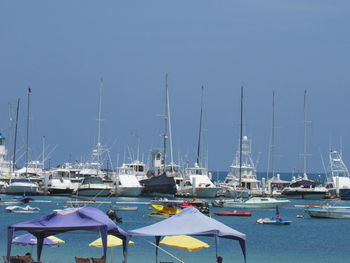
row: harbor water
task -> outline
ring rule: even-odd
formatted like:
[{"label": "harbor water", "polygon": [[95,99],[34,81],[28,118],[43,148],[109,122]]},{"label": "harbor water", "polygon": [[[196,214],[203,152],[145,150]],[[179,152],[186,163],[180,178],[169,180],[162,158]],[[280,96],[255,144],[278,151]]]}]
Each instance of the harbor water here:
[{"label": "harbor water", "polygon": [[[349,245],[350,237],[349,219],[314,219],[303,213],[303,208],[293,206],[295,205],[320,203],[324,201],[293,200],[290,205],[279,210],[282,217],[293,221],[291,225],[278,226],[274,225],[259,225],[255,223],[258,218],[273,216],[275,213],[274,209],[253,209],[249,210],[254,214],[250,217],[222,217],[214,215],[214,211],[229,211],[233,209],[211,207],[211,217],[247,235],[247,262],[257,263],[278,262],[290,263],[295,262],[346,262],[350,255]],[[100,236],[94,233],[79,231],[60,234],[57,236],[66,242],[58,247],[44,247],[43,254],[43,262],[55,263],[68,262],[74,262],[74,257],[101,257],[103,249],[87,246]],[[5,206],[0,207],[0,240],[0,249],[1,255],[6,255],[7,233],[7,225],[29,220],[52,212],[52,210],[72,206],[67,202],[73,199],[61,197],[37,196],[35,200],[51,201],[49,202],[34,202],[29,205],[41,208],[40,213],[28,214],[5,213]],[[151,212],[148,205],[138,205],[138,211],[119,211],[118,215],[123,218],[123,223],[118,224],[125,230],[131,230],[152,224],[161,220],[147,215]],[[162,246],[166,250],[178,257],[183,257],[184,262],[215,262],[215,246],[213,238],[205,237],[198,237],[212,246],[196,252],[180,251],[180,249]],[[128,262],[155,262],[155,248],[146,241],[155,242],[151,239],[132,238],[136,245],[130,246]],[[218,253],[224,258],[224,262],[244,262],[238,241],[220,239]],[[151,198],[113,198],[96,198],[100,201],[121,202],[148,202]],[[13,245],[12,255],[21,255],[32,250],[35,257],[35,247]],[[109,258],[112,251],[113,262],[122,262],[122,247],[108,248]],[[172,258],[160,251],[159,257],[160,261],[166,261],[177,262]],[[109,204],[85,204],[107,211]],[[339,201],[339,205],[345,205],[350,206],[350,202]],[[10,196],[1,196],[2,199],[8,199]],[[296,218],[296,215],[303,215],[303,218]],[[24,232],[16,232],[16,236],[23,233]]]}]

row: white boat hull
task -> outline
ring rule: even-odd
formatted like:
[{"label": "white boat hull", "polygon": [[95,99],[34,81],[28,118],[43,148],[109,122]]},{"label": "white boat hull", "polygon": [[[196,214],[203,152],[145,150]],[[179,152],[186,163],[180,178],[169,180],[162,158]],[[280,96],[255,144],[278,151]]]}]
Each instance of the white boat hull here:
[{"label": "white boat hull", "polygon": [[289,200],[276,200],[278,201],[270,202],[254,202],[248,203],[250,202],[231,201],[227,201],[223,203],[223,207],[233,208],[237,208],[250,209],[248,208],[255,209],[273,209],[277,207],[275,206],[279,207],[279,208],[284,206],[290,202]]},{"label": "white boat hull", "polygon": [[33,195],[37,194],[38,186],[33,184],[34,185],[28,185],[14,184],[10,184],[5,190],[6,194],[15,195]]},{"label": "white boat hull", "polygon": [[311,208],[304,210],[304,211],[312,217],[319,218],[332,218],[337,219],[346,218],[350,218],[350,209],[348,208]]}]

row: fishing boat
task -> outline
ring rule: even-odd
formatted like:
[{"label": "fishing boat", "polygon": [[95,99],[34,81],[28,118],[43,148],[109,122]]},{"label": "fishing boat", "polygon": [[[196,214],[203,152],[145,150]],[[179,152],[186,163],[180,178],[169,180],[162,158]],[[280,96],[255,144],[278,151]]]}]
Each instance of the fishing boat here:
[{"label": "fishing boat", "polygon": [[10,213],[38,213],[40,210],[40,208],[36,207],[32,207],[28,205],[26,206],[9,206],[5,208],[6,211]]},{"label": "fishing boat", "polygon": [[120,166],[117,170],[116,182],[114,183],[116,184],[115,189],[115,195],[117,196],[130,197],[135,197],[140,196],[141,192],[143,188],[137,179],[135,170],[131,167],[127,166],[124,163],[121,168]]},{"label": "fishing boat", "polygon": [[348,170],[345,164],[342,159],[342,156],[340,152],[333,150],[329,150],[329,165],[327,173],[327,179],[325,185],[329,191],[331,196],[337,196],[341,198],[339,199],[346,200],[350,200],[350,175]]},{"label": "fishing boat", "polygon": [[50,176],[49,182],[48,185],[48,190],[51,195],[65,196],[69,196],[73,193],[74,187],[73,183],[70,179],[70,172],[68,169],[58,168],[54,170],[53,170]]},{"label": "fishing boat", "polygon": [[8,185],[5,189],[5,193],[7,194],[14,195],[36,195],[38,190],[38,184],[32,181],[25,178],[20,178],[22,179],[16,179],[10,180],[9,184]]},{"label": "fishing boat", "polygon": [[84,178],[82,183],[81,184],[78,188],[77,193],[78,196],[85,196],[104,197],[109,196],[111,191],[111,187],[105,184],[101,178],[97,176],[88,176]]},{"label": "fishing boat", "polygon": [[310,207],[305,209],[304,212],[308,214],[310,216],[316,218],[332,218],[337,219],[346,218],[350,218],[350,207],[340,206],[334,206],[327,204],[326,205],[322,205],[318,207]]},{"label": "fishing boat", "polygon": [[222,200],[222,205],[223,207],[236,208],[241,208],[245,209],[249,208],[260,209],[260,208],[267,209],[275,208],[276,206],[281,207],[285,206],[286,204],[290,203],[290,201],[285,199],[278,199],[267,197],[253,197],[245,201],[235,200]]},{"label": "fishing boat", "polygon": [[222,216],[251,216],[252,214],[251,212],[243,211],[236,211],[228,212],[230,211],[225,211],[223,212],[214,212],[215,215]]},{"label": "fishing boat", "polygon": [[261,218],[256,221],[257,224],[265,224],[282,225],[288,225],[292,223],[292,221],[286,220],[281,217],[280,217],[279,213],[278,206],[276,206],[276,215],[273,217],[265,218]]}]

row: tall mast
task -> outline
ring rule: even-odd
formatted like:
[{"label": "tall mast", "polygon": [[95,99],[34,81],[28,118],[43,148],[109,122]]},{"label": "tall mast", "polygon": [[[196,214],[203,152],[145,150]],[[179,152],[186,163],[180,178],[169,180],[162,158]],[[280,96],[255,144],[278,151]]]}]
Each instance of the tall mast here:
[{"label": "tall mast", "polygon": [[98,164],[100,167],[101,149],[101,117],[102,99],[102,94],[104,82],[103,84],[103,78],[101,78],[100,81],[99,98],[98,115],[97,124],[98,122],[97,133],[97,152],[97,156]]},{"label": "tall mast", "polygon": [[197,161],[198,166],[200,166],[200,151],[201,141],[202,125],[203,109],[203,98],[204,88],[202,85],[201,92],[202,92],[201,95],[201,107],[200,114],[199,131],[198,141],[197,154],[197,158],[196,163]]},{"label": "tall mast", "polygon": [[306,174],[307,168],[307,132],[307,103],[306,98],[307,94],[307,90],[305,90],[304,93],[304,145],[303,162],[303,175],[304,179],[308,179],[307,172]]},{"label": "tall mast", "polygon": [[42,139],[42,161],[43,169],[45,169],[45,136],[43,136]]},{"label": "tall mast", "polygon": [[[171,119],[170,106],[169,93],[168,84],[167,87],[167,113],[168,121],[169,133],[169,137],[170,151],[171,165],[175,164],[174,163],[173,156],[173,151],[172,136],[172,132]],[[172,168],[171,167],[172,171],[173,166],[171,166]]]},{"label": "tall mast", "polygon": [[239,186],[241,186],[242,164],[242,153],[243,135],[243,86],[241,86],[241,99],[240,116],[240,139],[239,156]]},{"label": "tall mast", "polygon": [[30,107],[30,102],[31,88],[28,88],[27,106],[27,118],[26,135],[26,146],[25,163],[26,173],[27,175],[28,167],[28,161],[29,155],[28,157],[29,145],[29,125]]},{"label": "tall mast", "polygon": [[13,156],[12,171],[16,170],[15,169],[16,161],[16,152],[17,136],[18,124],[19,108],[20,104],[20,100],[19,97],[17,102],[16,117],[15,132],[14,139],[14,143]]},{"label": "tall mast", "polygon": [[166,167],[167,147],[167,142],[168,124],[168,110],[167,112],[168,106],[168,75],[166,72],[165,81],[166,92],[165,97],[165,105],[164,118],[165,124],[164,128],[163,141],[163,168],[165,172]]},{"label": "tall mast", "polygon": [[272,177],[274,177],[275,171],[275,167],[274,163],[275,159],[275,91],[273,91],[272,106],[272,123],[271,140],[271,159],[272,173]]}]

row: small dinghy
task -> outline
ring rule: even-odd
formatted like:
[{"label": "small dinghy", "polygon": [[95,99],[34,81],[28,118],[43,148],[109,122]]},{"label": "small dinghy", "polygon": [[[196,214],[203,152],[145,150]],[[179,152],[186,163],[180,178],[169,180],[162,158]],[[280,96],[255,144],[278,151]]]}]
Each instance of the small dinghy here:
[{"label": "small dinghy", "polygon": [[28,205],[26,206],[9,206],[5,208],[6,211],[12,213],[38,213],[40,210],[40,208],[36,207],[32,207]]},{"label": "small dinghy", "polygon": [[120,211],[134,211],[138,210],[138,207],[136,206],[115,206],[115,210]]},{"label": "small dinghy", "polygon": [[261,218],[256,221],[257,224],[266,224],[283,225],[287,225],[291,224],[292,221],[286,220],[281,218],[279,214],[278,206],[276,206],[276,216],[268,218]]},{"label": "small dinghy", "polygon": [[222,216],[250,216],[253,214],[250,212],[245,211],[237,212],[239,211],[235,211],[231,212],[214,212],[215,215]]}]

